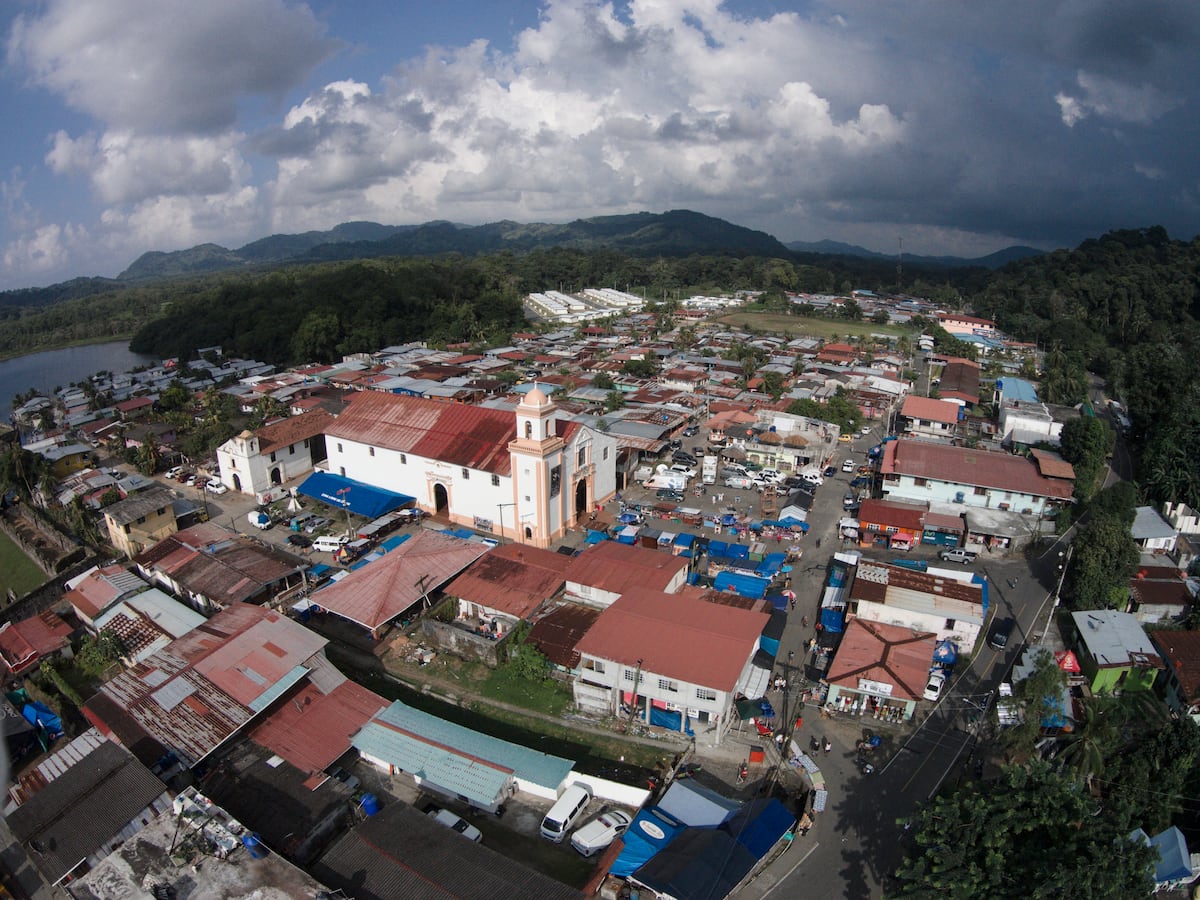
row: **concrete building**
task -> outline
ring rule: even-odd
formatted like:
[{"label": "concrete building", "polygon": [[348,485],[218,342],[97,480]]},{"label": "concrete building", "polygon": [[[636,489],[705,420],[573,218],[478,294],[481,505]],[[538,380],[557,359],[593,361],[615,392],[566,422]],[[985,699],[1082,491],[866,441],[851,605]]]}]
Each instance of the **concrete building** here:
[{"label": "concrete building", "polygon": [[130,496],[103,509],[103,514],[110,542],[117,550],[131,558],[175,532],[178,528],[173,506],[175,499],[174,492],[167,487],[153,487]]},{"label": "concrete building", "polygon": [[422,509],[453,522],[544,548],[590,517],[596,504],[605,502],[615,493],[616,441],[604,433],[578,423],[559,420],[556,405],[536,386],[524,396],[514,413],[471,406],[369,392],[359,394],[326,432],[329,473],[413,498]]},{"label": "concrete building", "polygon": [[705,727],[706,742],[719,743],[735,721],[734,702],[739,692],[760,696],[748,687],[755,677],[754,661],[762,634],[770,619],[768,612],[713,603],[690,596],[663,593],[653,589],[632,588],[604,611],[576,646],[581,658],[580,671],[574,683],[575,701],[583,708],[615,716],[624,704],[635,709],[642,720],[651,724],[658,710],[669,727],[676,720],[680,731],[690,729],[689,719]]},{"label": "concrete building", "polygon": [[282,485],[308,472],[326,459],[324,431],[335,419],[325,410],[319,408],[266,425],[255,432],[243,431],[216,449],[221,481],[232,490],[255,496],[259,502],[269,502],[281,495]]}]

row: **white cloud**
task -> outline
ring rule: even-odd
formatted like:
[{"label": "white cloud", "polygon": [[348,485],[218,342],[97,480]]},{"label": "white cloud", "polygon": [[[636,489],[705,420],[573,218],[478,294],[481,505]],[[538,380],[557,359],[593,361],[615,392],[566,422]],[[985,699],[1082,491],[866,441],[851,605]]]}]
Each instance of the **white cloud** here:
[{"label": "white cloud", "polygon": [[33,81],[61,95],[74,107],[113,127],[143,131],[204,133],[229,128],[236,119],[238,99],[252,95],[278,96],[297,83],[337,46],[329,40],[307,6],[287,4],[281,0],[102,0],[50,0],[38,14],[17,17],[8,44],[8,61],[28,71]]},{"label": "white cloud", "polygon": [[1059,106],[1063,123],[1070,127],[1090,115],[1125,123],[1147,124],[1183,103],[1182,97],[1173,96],[1149,84],[1127,84],[1115,79],[1080,70],[1076,75],[1077,97],[1065,92],[1056,93],[1055,99]]},{"label": "white cloud", "polygon": [[88,236],[87,231],[81,227],[69,224],[64,226],[49,224],[34,229],[30,234],[22,236],[8,244],[4,249],[3,259],[5,269],[35,277],[42,274],[60,271],[87,242]]}]

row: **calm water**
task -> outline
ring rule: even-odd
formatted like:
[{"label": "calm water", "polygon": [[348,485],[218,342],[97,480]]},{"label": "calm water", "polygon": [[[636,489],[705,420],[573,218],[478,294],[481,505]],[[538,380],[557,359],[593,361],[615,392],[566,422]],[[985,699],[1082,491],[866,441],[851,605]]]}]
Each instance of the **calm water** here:
[{"label": "calm water", "polygon": [[129,352],[127,340],[36,353],[0,361],[0,420],[7,421],[11,413],[13,396],[33,388],[49,396],[54,389],[84,380],[98,371],[127,372],[137,367],[158,362],[153,358]]}]

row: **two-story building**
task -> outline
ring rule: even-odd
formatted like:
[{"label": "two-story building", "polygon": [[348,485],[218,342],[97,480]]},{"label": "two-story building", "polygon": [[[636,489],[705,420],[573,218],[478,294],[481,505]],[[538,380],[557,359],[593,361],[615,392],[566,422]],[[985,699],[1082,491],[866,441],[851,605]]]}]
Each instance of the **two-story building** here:
[{"label": "two-story building", "polygon": [[1171,711],[1180,716],[1187,716],[1200,725],[1200,631],[1174,630],[1151,631],[1147,634],[1166,665],[1161,671],[1155,687]]},{"label": "two-story building", "polygon": [[638,587],[674,594],[687,583],[688,559],[644,547],[623,544],[616,541],[604,541],[589,548],[573,559],[565,574],[565,586],[567,599],[589,606],[600,608],[610,607],[625,591]]},{"label": "two-story building", "polygon": [[753,660],[771,615],[761,608],[749,609],[709,602],[690,595],[668,594],[645,588],[632,588],[604,611],[576,646],[581,658],[579,673],[574,683],[574,700],[583,708],[612,715],[630,707],[641,720],[650,724],[655,709],[678,715],[680,731],[688,729],[690,720],[714,726],[711,743],[718,744],[736,719],[734,701],[753,676]]},{"label": "two-story building", "polygon": [[304,413],[274,422],[261,428],[257,432],[243,431],[216,449],[221,481],[232,490],[255,496],[262,503],[278,497],[281,485],[308,472],[326,459],[324,431],[335,419],[323,409],[317,408]]},{"label": "two-story building", "polygon": [[864,559],[857,566],[847,593],[848,613],[859,619],[907,628],[913,631],[932,634],[938,641],[951,640],[964,655],[974,651],[987,616],[986,598],[983,584],[970,573],[943,569],[931,569],[924,572]]},{"label": "two-story building", "polygon": [[911,719],[917,704],[922,698],[936,645],[933,635],[901,626],[855,619],[848,623],[825,678],[829,685],[826,701],[828,707],[847,714],[878,716],[905,721]]},{"label": "two-story building", "polygon": [[589,518],[596,504],[604,503],[615,494],[617,443],[613,437],[579,423],[559,420],[557,406],[536,386],[526,394],[513,412],[365,391],[356,395],[344,413],[325,430],[329,474],[415,498],[419,506],[437,517],[543,548]]},{"label": "two-story building", "polygon": [[948,503],[1013,512],[1024,515],[1042,517],[1050,515],[1061,506],[1072,501],[1073,479],[1045,475],[1035,462],[1022,456],[906,438],[886,442],[881,462],[882,490],[886,498],[931,503]]},{"label": "two-story building", "polygon": [[1082,671],[1093,693],[1147,690],[1151,688],[1164,665],[1162,657],[1134,615],[1109,609],[1076,611],[1071,614],[1074,648]]},{"label": "two-story building", "polygon": [[134,494],[105,508],[103,512],[110,543],[119,551],[130,557],[134,556],[177,531],[177,522],[174,512],[175,493],[167,487],[153,487]]},{"label": "two-story building", "polygon": [[949,438],[955,435],[963,407],[959,404],[951,401],[935,399],[911,394],[905,397],[900,413],[903,431],[912,435],[936,438]]}]

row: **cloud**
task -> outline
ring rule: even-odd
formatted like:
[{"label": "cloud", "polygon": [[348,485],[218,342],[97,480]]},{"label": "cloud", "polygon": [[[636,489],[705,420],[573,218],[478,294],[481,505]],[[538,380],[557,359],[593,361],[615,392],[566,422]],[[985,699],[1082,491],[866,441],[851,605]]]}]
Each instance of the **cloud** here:
[{"label": "cloud", "polygon": [[282,0],[155,0],[149,3],[138,0],[51,0],[39,15],[20,16],[15,21],[8,44],[8,62],[28,72],[33,82],[62,96],[73,107],[112,127],[143,132],[204,134],[228,129],[236,121],[238,100],[254,94],[277,98],[297,84],[337,47],[306,6],[285,4]]},{"label": "cloud", "polygon": [[1148,84],[1130,85],[1097,74],[1080,71],[1076,77],[1079,96],[1058,92],[1054,97],[1060,108],[1063,123],[1069,128],[1090,115],[1126,123],[1147,124],[1183,103],[1182,96],[1173,96]]},{"label": "cloud", "polygon": [[[268,232],[325,228],[353,218],[405,224],[439,218],[474,223],[502,219],[561,221],[581,216],[690,207],[790,239],[835,238],[891,251],[899,234],[913,253],[986,252],[1008,242],[1061,245],[1122,225],[1161,222],[1174,233],[1197,231],[1198,127],[1189,113],[1200,87],[1200,5],[1158,0],[1028,0],[946,7],[942,0],[881,4],[874,0],[813,0],[798,11],[764,15],[747,12],[740,0],[546,0],[534,25],[493,44],[463,25],[463,41],[399,58],[385,77],[363,75],[350,53],[327,64],[321,82],[305,83],[338,46],[307,7],[283,0],[239,0],[78,3],[52,0],[18,20],[9,40],[8,62],[96,122],[51,134],[44,165],[57,178],[86,178],[102,211],[83,233],[119,260],[210,239],[229,246]],[[9,246],[49,247],[41,218],[24,218]],[[391,46],[382,25],[376,53]]]},{"label": "cloud", "polygon": [[73,225],[48,224],[36,228],[29,234],[11,242],[4,248],[3,259],[5,269],[30,274],[34,276],[60,271],[87,243],[88,235],[86,229]]}]

